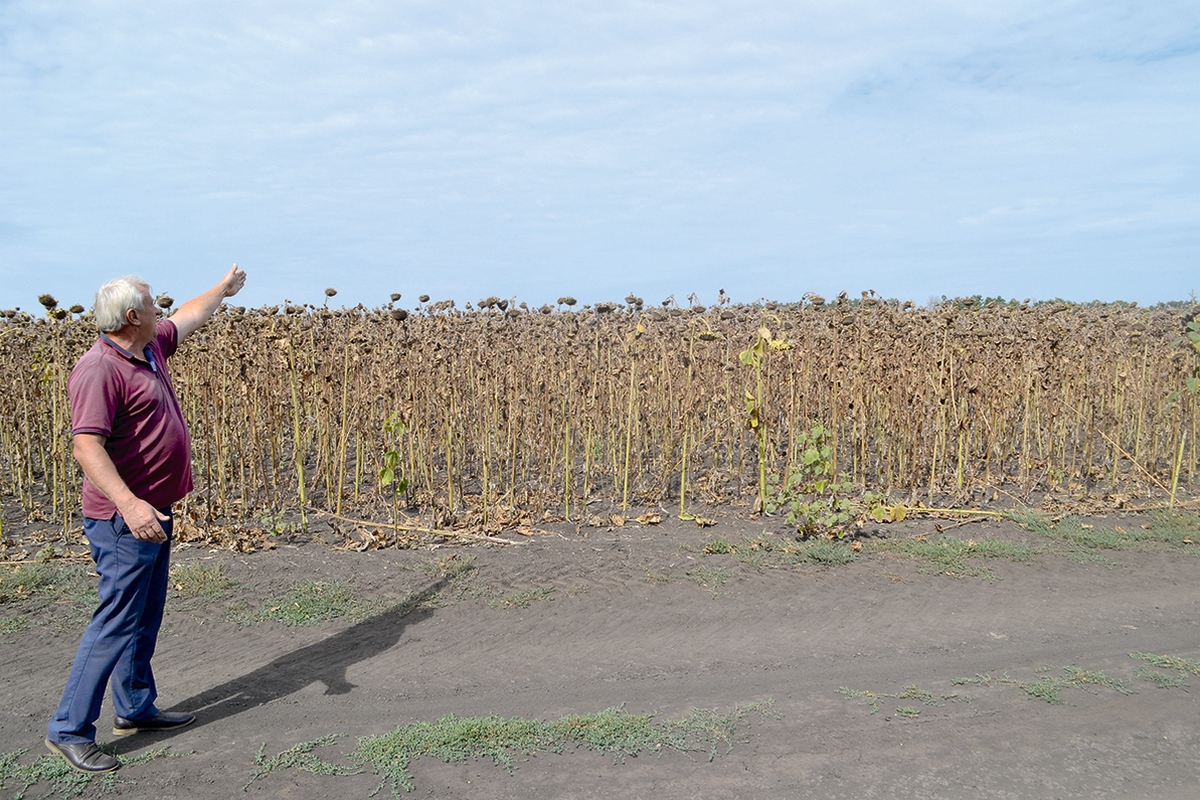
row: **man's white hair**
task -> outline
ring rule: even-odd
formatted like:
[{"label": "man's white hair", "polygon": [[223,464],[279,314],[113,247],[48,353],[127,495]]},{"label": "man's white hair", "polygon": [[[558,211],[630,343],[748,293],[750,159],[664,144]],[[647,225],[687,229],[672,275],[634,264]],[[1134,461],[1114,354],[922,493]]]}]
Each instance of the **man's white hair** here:
[{"label": "man's white hair", "polygon": [[145,310],[142,289],[150,293],[150,284],[135,275],[128,275],[107,282],[97,291],[93,312],[96,323],[101,332],[110,333],[121,329],[127,324],[126,313],[129,309]]}]

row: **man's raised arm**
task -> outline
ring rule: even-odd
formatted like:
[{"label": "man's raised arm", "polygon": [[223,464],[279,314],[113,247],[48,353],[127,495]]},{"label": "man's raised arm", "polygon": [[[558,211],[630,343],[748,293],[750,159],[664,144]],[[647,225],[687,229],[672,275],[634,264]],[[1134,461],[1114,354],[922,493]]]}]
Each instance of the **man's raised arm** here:
[{"label": "man's raised arm", "polygon": [[236,295],[244,285],[247,274],[234,264],[218,284],[206,292],[182,304],[170,318],[178,330],[178,341],[182,342],[187,336],[206,323],[225,298]]}]

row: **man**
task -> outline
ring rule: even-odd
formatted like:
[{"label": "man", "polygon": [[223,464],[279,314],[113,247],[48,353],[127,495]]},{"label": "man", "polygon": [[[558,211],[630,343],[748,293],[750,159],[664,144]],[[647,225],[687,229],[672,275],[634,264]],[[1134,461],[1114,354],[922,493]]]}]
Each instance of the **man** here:
[{"label": "man", "polygon": [[121,763],[95,745],[96,722],[110,677],[115,715],[114,736],[177,728],[193,723],[193,714],[160,712],[154,704],[157,694],[150,663],[162,618],[167,588],[172,520],[170,507],[192,489],[190,439],[166,364],[181,342],[207,321],[225,298],[236,295],[247,277],[235,264],[214,288],[180,306],[170,319],[160,321],[148,284],[132,275],[106,283],[97,293],[94,314],[101,337],[78,361],[67,382],[72,414],[73,454],[85,474],[82,491],[84,528],[99,577],[99,605],[85,631],[57,711],[50,722],[45,743],[52,752],[63,756],[72,767],[86,773],[111,772]]}]

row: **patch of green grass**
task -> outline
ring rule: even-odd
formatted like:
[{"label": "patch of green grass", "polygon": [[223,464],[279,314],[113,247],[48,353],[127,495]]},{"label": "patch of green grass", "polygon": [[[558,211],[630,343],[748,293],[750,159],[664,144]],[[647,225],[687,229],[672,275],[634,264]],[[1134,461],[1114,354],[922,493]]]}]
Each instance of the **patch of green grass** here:
[{"label": "patch of green grass", "polygon": [[0,635],[23,633],[28,630],[30,626],[27,618],[23,616],[14,616],[0,619]]},{"label": "patch of green grass", "polygon": [[702,550],[705,555],[723,554],[729,554],[737,552],[734,545],[722,539],[714,537],[704,544]]},{"label": "patch of green grass", "polygon": [[721,590],[731,574],[730,570],[724,567],[696,567],[685,572],[688,577],[698,585],[708,590],[713,597],[719,596]]},{"label": "patch of green grass", "polygon": [[456,579],[476,571],[474,556],[457,553],[451,553],[439,559],[422,560],[416,563],[415,568],[430,579]]},{"label": "patch of green grass", "polygon": [[1003,517],[1023,528],[1032,532],[1049,535],[1053,522],[1048,516],[1028,508],[1020,508],[1004,512]]},{"label": "patch of green grass", "polygon": [[111,773],[101,776],[88,775],[72,769],[62,757],[47,754],[39,756],[31,763],[21,764],[18,759],[26,753],[24,748],[12,752],[0,754],[0,789],[11,791],[13,800],[22,800],[27,797],[27,793],[33,786],[46,786],[46,791],[39,798],[56,797],[60,798],[77,797],[95,783],[104,791],[115,792],[116,776]]},{"label": "patch of green grass", "polygon": [[[1186,658],[1178,656],[1161,655],[1141,652],[1130,653],[1131,658],[1147,662],[1135,672],[1138,677],[1152,683],[1158,688],[1189,688],[1185,678],[1191,676],[1200,676],[1200,660]],[[1173,675],[1165,673],[1159,670],[1171,670]]]},{"label": "patch of green grass", "polygon": [[896,553],[926,562],[921,571],[956,577],[978,577],[990,579],[994,577],[986,567],[975,562],[982,559],[1000,559],[1018,562],[1029,562],[1042,552],[1041,548],[999,540],[964,540],[951,537],[937,538],[918,537],[914,538],[889,538],[870,541],[869,546],[872,551]]},{"label": "patch of green grass", "polygon": [[453,553],[441,559],[418,562],[415,568],[430,578],[446,581],[446,588],[423,603],[428,607],[438,607],[466,599],[484,601],[492,608],[528,607],[537,601],[551,599],[555,591],[554,586],[541,586],[518,590],[505,594],[499,589],[483,581],[472,556]]},{"label": "patch of green grass", "polygon": [[1062,545],[1071,557],[1082,563],[1098,563],[1108,567],[1118,564],[1099,552],[1124,550],[1147,551],[1164,548],[1200,554],[1200,517],[1191,511],[1156,511],[1149,515],[1145,524],[1106,525],[1087,522],[1078,516],[1067,516],[1056,522],[1045,518],[1035,518],[1030,511],[1024,518],[1010,517],[1024,527]]},{"label": "patch of green grass", "polygon": [[543,586],[524,590],[520,590],[504,597],[492,600],[489,604],[494,608],[506,608],[511,607],[528,608],[536,600],[551,599],[555,588]]},{"label": "patch of green grass", "polygon": [[1021,689],[1031,698],[1040,699],[1052,704],[1062,704],[1061,691],[1070,688],[1081,688],[1094,692],[1096,687],[1105,687],[1124,695],[1135,694],[1128,681],[1113,678],[1100,671],[1071,666],[1063,667],[1044,667],[1038,670],[1039,677],[1031,681],[1022,681],[1011,678],[1005,673],[998,677],[987,674],[978,675],[973,678],[956,678],[953,682],[957,685],[969,684],[986,686],[999,685],[1012,685]]},{"label": "patch of green grass", "polygon": [[0,605],[13,605],[39,594],[52,590],[61,579],[71,571],[70,567],[58,565],[52,562],[41,562],[0,568]]},{"label": "patch of green grass", "polygon": [[647,580],[657,583],[670,583],[673,577],[667,572],[656,572],[649,566],[643,564],[642,571]]},{"label": "patch of green grass", "polygon": [[1153,666],[1177,670],[1182,675],[1190,674],[1200,676],[1200,660],[1191,659],[1175,656],[1160,655],[1141,652],[1130,653],[1130,657],[1144,661]]},{"label": "patch of green grass", "polygon": [[855,560],[856,553],[846,545],[824,540],[813,540],[799,543],[794,555],[797,556],[797,563],[807,562],[827,566],[836,566],[848,564]]},{"label": "patch of green grass", "polygon": [[341,735],[332,734],[307,742],[300,743],[272,757],[265,757],[265,744],[259,748],[254,761],[257,770],[243,787],[243,791],[247,791],[254,782],[276,771],[287,769],[299,769],[313,774],[338,776],[361,773],[361,768],[330,763],[313,754],[314,749],[332,746]]},{"label": "patch of green grass", "polygon": [[1069,551],[1069,557],[1075,562],[1086,565],[1100,566],[1108,569],[1112,569],[1117,567],[1126,566],[1126,564],[1111,558],[1099,552],[1076,549]]},{"label": "patch of green grass", "polygon": [[356,597],[351,583],[338,580],[309,582],[295,586],[283,597],[265,604],[255,611],[233,615],[235,620],[243,624],[253,624],[268,621],[276,621],[288,626],[298,626],[311,625],[344,617],[360,621],[383,610],[381,603],[362,601]]},{"label": "patch of green grass", "polygon": [[[920,689],[915,685],[909,685],[897,693],[882,693],[869,690],[853,690],[844,686],[837,688],[837,693],[851,699],[860,699],[860,705],[869,706],[872,714],[879,712],[883,699],[912,699],[920,701],[924,706],[936,706],[946,701],[961,702],[970,702],[970,699],[957,694],[944,695],[939,699],[930,692]],[[915,714],[909,715],[902,714],[902,716],[915,716]]]},{"label": "patch of green grass", "polygon": [[1104,526],[1097,527],[1093,524],[1085,522],[1077,516],[1067,516],[1052,527],[1049,535],[1062,541],[1070,547],[1091,550],[1116,550],[1128,548],[1137,544],[1142,537]]},{"label": "patch of green grass", "polygon": [[[101,793],[118,793],[118,784],[133,784],[121,778],[120,773],[110,773],[95,775],[78,772],[69,766],[63,757],[49,754],[38,756],[32,763],[22,764],[18,760],[28,751],[20,749],[9,753],[0,753],[0,789],[13,792],[8,796],[15,800],[25,800],[28,791],[34,787],[45,787],[45,791],[36,797],[40,800],[53,797],[62,799],[81,796],[90,789],[95,788]],[[124,769],[164,757],[180,757],[175,753],[169,752],[167,746],[146,752],[134,758],[116,755]]]},{"label": "patch of green grass", "polygon": [[1135,669],[1135,676],[1152,684],[1157,688],[1166,689],[1175,688],[1187,690],[1189,686],[1186,680],[1178,674],[1172,675],[1144,666]]},{"label": "patch of green grass", "polygon": [[449,714],[432,723],[420,722],[402,726],[386,734],[359,738],[357,748],[347,755],[349,765],[333,764],[311,754],[314,749],[331,745],[336,737],[327,737],[295,746],[273,758],[265,758],[261,750],[256,762],[258,769],[246,786],[278,770],[296,768],[319,774],[342,775],[368,769],[381,778],[375,793],[388,786],[395,797],[400,797],[400,790],[411,791],[416,787],[410,768],[413,762],[426,755],[450,763],[484,759],[512,774],[518,759],[543,751],[560,754],[579,748],[611,755],[618,764],[628,756],[671,749],[687,753],[706,752],[710,760],[718,756],[723,745],[729,753],[753,712],[762,719],[777,718],[770,700],[735,708],[727,713],[697,709],[679,720],[659,720],[654,714],[633,714],[618,706],[593,714],[571,714],[553,721],[491,716],[461,718]]},{"label": "patch of green grass", "polygon": [[1060,674],[1052,676],[1048,674],[1053,668],[1043,668],[1047,675],[1027,684],[1021,683],[1017,684],[1030,696],[1052,703],[1061,703],[1058,691],[1068,688],[1082,688],[1090,690],[1094,687],[1106,687],[1126,695],[1134,693],[1129,687],[1128,682],[1110,677],[1100,671],[1071,666],[1057,668]]},{"label": "patch of green grass", "polygon": [[224,595],[234,584],[227,576],[222,564],[215,562],[191,561],[173,566],[170,572],[169,583],[172,588],[185,598],[196,598],[215,599]]},{"label": "patch of green grass", "polygon": [[[1187,689],[1186,677],[1200,675],[1200,660],[1174,656],[1135,652],[1130,657],[1144,662],[1129,680],[1112,677],[1101,671],[1072,665],[1059,667],[1046,666],[1039,669],[1033,680],[1014,679],[1006,671],[999,674],[982,673],[970,678],[959,677],[952,680],[952,685],[985,687],[1010,686],[1018,688],[1028,697],[1056,705],[1063,703],[1063,691],[1070,689],[1081,689],[1095,693],[1102,689],[1108,689],[1123,695],[1137,694],[1132,686],[1134,679],[1147,681],[1158,688],[1176,688]],[[884,693],[867,690],[852,690],[843,686],[837,692],[848,698],[859,700],[861,705],[870,706],[872,714],[878,713],[885,699],[915,699],[928,706],[942,704],[933,695],[914,686],[907,686],[899,693]],[[955,694],[941,696],[941,701],[957,701],[973,703],[972,698]],[[902,712],[898,707],[897,714],[901,716],[912,716]]]},{"label": "patch of green grass", "polygon": [[733,555],[735,559],[756,569],[788,567],[803,564],[813,564],[823,566],[835,566],[847,564],[855,560],[857,553],[844,543],[823,539],[808,539],[801,541],[786,539],[778,540],[764,535],[738,543],[731,543],[718,538],[710,539],[701,550],[706,555]]},{"label": "patch of green grass", "polygon": [[1152,512],[1149,518],[1149,524],[1145,531],[1148,536],[1159,542],[1176,548],[1193,550],[1200,545],[1200,514],[1184,510],[1164,511]]},{"label": "patch of green grass", "polygon": [[694,709],[679,720],[663,720],[656,725],[662,736],[661,746],[687,753],[708,751],[708,761],[712,762],[719,754],[718,746],[726,746],[725,754],[731,752],[735,743],[740,742],[744,743],[747,739],[737,737],[739,728],[745,727],[748,715],[757,714],[760,722],[769,719],[780,719],[780,715],[773,709],[773,700],[767,700],[734,707],[733,711],[722,713],[714,709]]},{"label": "patch of green grass", "polygon": [[87,618],[98,603],[98,596],[88,568],[79,563],[52,559],[32,564],[24,564],[13,567],[0,566],[0,608],[6,607],[18,612],[9,619],[23,619],[25,622],[10,622],[3,632],[16,632],[43,625],[57,631],[72,629]]}]

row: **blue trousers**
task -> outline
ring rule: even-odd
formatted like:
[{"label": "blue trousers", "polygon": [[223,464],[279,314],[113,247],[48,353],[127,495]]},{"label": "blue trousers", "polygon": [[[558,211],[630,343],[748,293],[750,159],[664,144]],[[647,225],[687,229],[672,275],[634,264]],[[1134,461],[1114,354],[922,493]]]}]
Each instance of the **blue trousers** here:
[{"label": "blue trousers", "polygon": [[[158,713],[154,704],[157,694],[150,663],[155,649],[167,592],[172,521],[161,523],[169,539],[161,544],[137,540],[119,514],[108,520],[84,519],[84,528],[99,577],[99,604],[83,635],[59,706],[47,729],[49,741],[68,744],[94,741],[103,698],[111,677],[112,699],[116,716],[138,720]],[[160,510],[170,517],[170,508]]]}]

